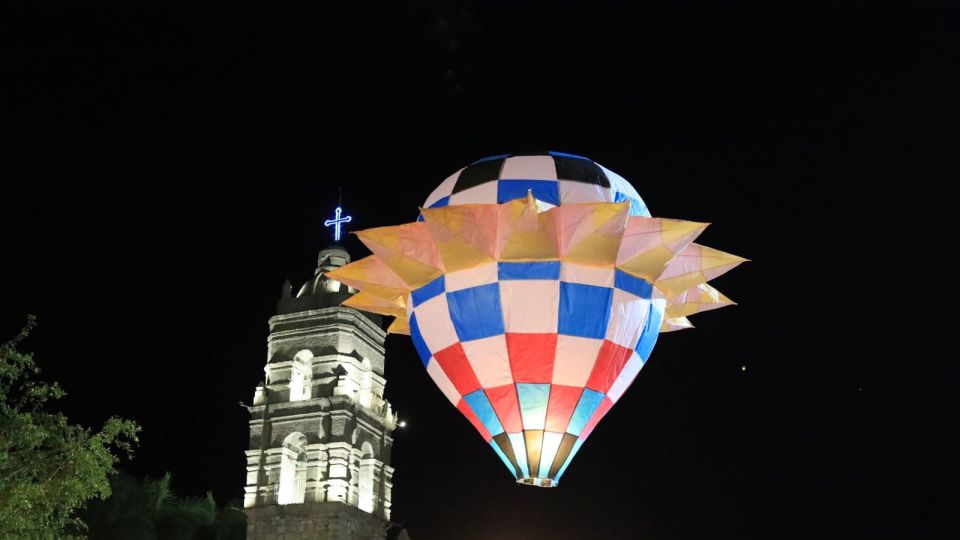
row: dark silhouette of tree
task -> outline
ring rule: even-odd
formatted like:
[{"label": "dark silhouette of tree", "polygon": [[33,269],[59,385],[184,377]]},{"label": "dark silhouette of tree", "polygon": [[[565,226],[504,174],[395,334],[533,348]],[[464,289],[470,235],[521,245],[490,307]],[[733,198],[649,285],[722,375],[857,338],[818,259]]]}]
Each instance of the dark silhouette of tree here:
[{"label": "dark silhouette of tree", "polygon": [[112,495],[106,500],[92,502],[81,516],[88,526],[88,537],[92,540],[100,539],[187,540],[243,540],[246,535],[246,516],[240,509],[228,506],[219,509],[209,492],[205,498],[176,498],[170,488],[170,472],[161,479],[140,481],[123,474],[111,478]]},{"label": "dark silhouette of tree", "polygon": [[69,423],[63,413],[47,411],[50,402],[65,396],[64,391],[55,383],[47,383],[37,379],[40,370],[31,354],[18,351],[18,347],[36,324],[32,315],[18,336],[0,346],[0,538],[62,538],[70,531],[83,534],[84,523],[74,515],[89,499],[110,496],[109,476],[114,474],[119,455],[130,455],[139,428],[133,421],[111,417],[98,432]]}]

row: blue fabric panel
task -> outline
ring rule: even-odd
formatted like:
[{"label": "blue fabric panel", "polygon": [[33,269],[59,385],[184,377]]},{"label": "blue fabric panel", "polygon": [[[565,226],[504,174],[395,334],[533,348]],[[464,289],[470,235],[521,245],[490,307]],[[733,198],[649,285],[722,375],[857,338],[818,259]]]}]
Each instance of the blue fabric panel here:
[{"label": "blue fabric panel", "polygon": [[600,339],[605,337],[610,314],[613,288],[571,283],[560,281],[559,317],[558,334]]},{"label": "blue fabric panel", "polygon": [[423,216],[422,214],[418,215],[418,216],[416,221],[421,222],[425,221]]},{"label": "blue fabric panel", "polygon": [[447,293],[447,299],[450,316],[457,334],[461,341],[468,341],[497,335],[504,334],[504,327],[498,282]]},{"label": "blue fabric panel", "polygon": [[619,269],[616,269],[615,278],[615,287],[635,295],[641,298],[648,299],[652,297],[653,285],[641,278],[633,276]]},{"label": "blue fabric panel", "polygon": [[604,398],[604,394],[585,388],[574,411],[566,431],[572,435],[579,436],[584,427]]},{"label": "blue fabric panel", "polygon": [[505,432],[493,408],[483,390],[484,389],[480,389],[463,396],[463,398],[487,429],[493,437]]},{"label": "blue fabric panel", "polygon": [[614,192],[614,202],[618,202],[629,201],[630,205],[628,213],[631,216],[651,217],[648,209],[643,201],[629,196],[622,192]]},{"label": "blue fabric panel", "polygon": [[550,261],[546,262],[498,262],[498,279],[502,281],[509,280],[558,280],[560,273],[560,261]]},{"label": "blue fabric panel", "polygon": [[647,207],[643,201],[628,196],[630,203],[629,215],[631,216],[652,217]]},{"label": "blue fabric panel", "polygon": [[449,201],[450,197],[446,196],[438,200],[429,206],[428,208],[436,208],[445,207],[449,205]]},{"label": "blue fabric panel", "polygon": [[636,349],[638,354],[644,363],[648,360],[659,334],[662,321],[662,312],[656,309],[651,302],[649,314]]},{"label": "blue fabric panel", "polygon": [[518,475],[517,472],[512,464],[509,459],[500,448],[496,441],[492,440],[490,442],[491,446],[511,473],[512,473],[515,479]]},{"label": "blue fabric panel", "polygon": [[552,156],[559,157],[563,157],[580,159],[589,161],[589,158],[582,156],[572,154],[553,151],[549,151],[548,154]]},{"label": "blue fabric panel", "polygon": [[503,155],[498,155],[490,156],[479,159],[471,164],[475,164],[488,161],[489,161],[507,158],[511,154],[501,154]]},{"label": "blue fabric panel", "polygon": [[440,275],[439,277],[415,290],[411,293],[413,305],[414,307],[418,306],[424,302],[441,294],[445,291],[445,284],[444,275]]},{"label": "blue fabric panel", "polygon": [[517,397],[520,403],[520,416],[523,421],[523,429],[543,429],[547,416],[547,403],[550,399],[550,384],[517,383]]},{"label": "blue fabric panel", "polygon": [[427,366],[432,355],[428,347],[422,337],[415,314],[412,314],[409,321],[411,339],[417,352],[425,368]]},{"label": "blue fabric panel", "polygon": [[550,384],[517,383],[516,386],[523,425],[524,429],[543,429],[550,392]]},{"label": "blue fabric panel", "polygon": [[576,455],[583,443],[583,439],[578,439],[574,444],[569,455],[568,456],[566,461],[561,467],[558,472],[554,481],[558,482],[563,475],[565,471],[575,455]]},{"label": "blue fabric panel", "polygon": [[526,198],[528,190],[532,192],[533,196],[537,199],[555,205],[560,205],[559,185],[558,181],[551,180],[500,179],[498,182],[498,203],[503,203],[520,198]]}]

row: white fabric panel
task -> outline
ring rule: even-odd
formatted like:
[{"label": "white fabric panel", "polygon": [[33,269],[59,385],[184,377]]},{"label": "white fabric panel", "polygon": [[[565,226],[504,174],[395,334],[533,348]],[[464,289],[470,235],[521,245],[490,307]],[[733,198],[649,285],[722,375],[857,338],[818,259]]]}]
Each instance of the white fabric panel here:
[{"label": "white fabric panel", "polygon": [[613,202],[613,196],[609,188],[604,188],[598,185],[564,180],[559,180],[559,191],[561,204],[591,202]]},{"label": "white fabric panel", "polygon": [[561,433],[545,432],[543,438],[540,463],[539,476],[543,477],[547,477],[563,437]]},{"label": "white fabric panel", "polygon": [[606,395],[613,403],[616,403],[639,373],[644,364],[642,359],[635,350],[632,355],[617,378],[611,386]]},{"label": "white fabric panel", "polygon": [[444,197],[449,196],[452,192],[458,178],[463,169],[460,169],[442,182],[428,197],[424,203],[423,207],[428,208],[433,204]]},{"label": "white fabric panel", "polygon": [[513,448],[516,459],[524,476],[530,476],[528,468],[525,441],[522,433],[508,433],[508,438]]},{"label": "white fabric panel", "polygon": [[450,317],[448,305],[445,294],[440,294],[421,304],[414,309],[421,334],[430,351],[435,353],[459,341]]},{"label": "white fabric panel", "polygon": [[585,385],[593,368],[603,340],[564,335],[557,335],[557,346],[552,383],[562,385],[580,387]]},{"label": "white fabric panel", "polygon": [[500,335],[460,343],[482,387],[490,388],[513,383],[506,344],[505,335]]},{"label": "white fabric panel", "polygon": [[[543,402],[531,403],[525,408],[521,404],[521,413],[523,428],[525,430],[543,430],[545,427],[545,423],[548,405],[548,400],[543,398]],[[538,471],[532,470],[532,475],[536,475]],[[548,396],[544,396],[546,399]]]},{"label": "white fabric panel", "polygon": [[482,184],[454,194],[450,198],[450,204],[497,204],[498,180],[492,180]]},{"label": "white fabric panel", "polygon": [[606,287],[613,287],[615,271],[614,267],[594,267],[564,262],[561,265],[560,280],[570,283],[576,283]]},{"label": "white fabric panel", "polygon": [[493,283],[498,280],[498,267],[496,261],[488,264],[483,264],[473,268],[445,273],[445,285],[446,291],[450,292],[472,287]]},{"label": "white fabric panel", "polygon": [[641,201],[642,199],[639,194],[633,186],[624,178],[620,175],[600,165],[601,169],[602,169],[613,187],[618,191]]},{"label": "white fabric panel", "polygon": [[455,407],[458,404],[462,397],[435,359],[431,357],[426,369],[429,375],[442,392]]},{"label": "white fabric panel", "polygon": [[542,201],[538,199],[535,199],[538,210],[538,212],[542,213],[547,211],[552,208],[556,208],[556,205]]},{"label": "white fabric panel", "polygon": [[556,333],[558,329],[559,295],[559,281],[553,280],[509,280],[500,282],[499,287],[506,333]]},{"label": "white fabric panel", "polygon": [[519,156],[517,157],[511,157],[506,159],[500,174],[500,179],[533,179],[542,180],[557,179],[556,168],[554,159],[550,156]]},{"label": "white fabric panel", "polygon": [[649,310],[650,301],[639,297],[620,289],[614,289],[611,307],[611,317],[607,329],[606,339],[621,346],[631,349],[635,348],[642,332]]}]

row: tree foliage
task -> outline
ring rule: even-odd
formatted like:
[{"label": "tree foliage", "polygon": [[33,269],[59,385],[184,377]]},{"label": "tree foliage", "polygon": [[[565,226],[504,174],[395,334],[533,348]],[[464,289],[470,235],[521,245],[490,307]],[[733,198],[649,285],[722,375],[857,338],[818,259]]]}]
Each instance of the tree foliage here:
[{"label": "tree foliage", "polygon": [[91,498],[104,498],[110,495],[109,476],[115,472],[114,467],[121,455],[130,455],[139,428],[134,422],[114,417],[107,420],[101,430],[95,432],[81,426],[70,424],[62,413],[48,411],[49,403],[66,395],[56,383],[47,383],[38,379],[39,369],[32,354],[19,352],[17,348],[36,324],[32,316],[16,338],[0,346],[0,538],[61,538],[71,531],[84,531],[84,523],[74,515]]},{"label": "tree foliage", "polygon": [[139,481],[122,474],[111,478],[112,494],[108,499],[90,504],[82,515],[89,528],[88,532],[90,540],[123,538],[146,540],[161,539],[168,540],[243,540],[246,535],[246,516],[241,510],[232,507],[218,508],[210,493],[204,498],[176,498],[170,488],[170,473],[160,480]]}]

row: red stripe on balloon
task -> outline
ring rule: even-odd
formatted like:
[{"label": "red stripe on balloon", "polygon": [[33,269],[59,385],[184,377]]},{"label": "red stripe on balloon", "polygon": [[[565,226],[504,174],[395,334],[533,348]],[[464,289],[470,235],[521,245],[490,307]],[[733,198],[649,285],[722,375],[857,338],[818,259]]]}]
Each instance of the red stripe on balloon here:
[{"label": "red stripe on balloon", "polygon": [[521,416],[515,384],[509,384],[501,386],[489,388],[485,388],[484,390],[496,413],[505,431],[509,433],[520,433],[523,429]]},{"label": "red stripe on balloon", "polygon": [[604,340],[599,352],[590,376],[586,384],[587,387],[598,392],[606,393],[612,385],[632,355],[633,350],[616,344],[608,340]]},{"label": "red stripe on balloon", "polygon": [[492,436],[465,400],[461,399],[456,408],[471,422],[484,439],[488,443],[492,440]]},{"label": "red stripe on balloon", "polygon": [[513,380],[520,383],[550,383],[552,379],[555,355],[557,344],[557,333],[506,333],[506,341]]},{"label": "red stripe on balloon", "polygon": [[440,351],[434,353],[434,357],[447,376],[461,395],[466,395],[480,388],[480,384],[472,368],[460,343],[458,342]]},{"label": "red stripe on balloon", "polygon": [[545,427],[546,431],[561,433],[565,432],[571,417],[583,391],[582,387],[575,387],[559,385],[552,385],[548,403]]}]

